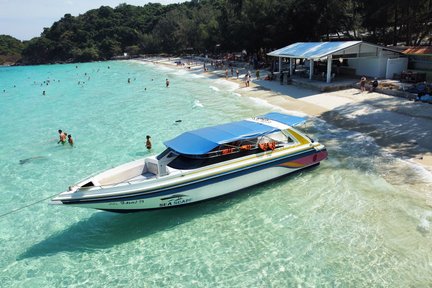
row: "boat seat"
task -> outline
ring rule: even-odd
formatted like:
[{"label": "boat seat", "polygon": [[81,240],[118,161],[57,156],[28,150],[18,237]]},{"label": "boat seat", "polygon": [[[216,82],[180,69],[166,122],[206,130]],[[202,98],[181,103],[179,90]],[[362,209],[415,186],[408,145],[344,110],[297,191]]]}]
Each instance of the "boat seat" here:
[{"label": "boat seat", "polygon": [[140,181],[149,179],[157,177],[156,176],[156,175],[152,173],[148,172],[146,172],[142,174],[132,178],[127,181],[131,182]]}]

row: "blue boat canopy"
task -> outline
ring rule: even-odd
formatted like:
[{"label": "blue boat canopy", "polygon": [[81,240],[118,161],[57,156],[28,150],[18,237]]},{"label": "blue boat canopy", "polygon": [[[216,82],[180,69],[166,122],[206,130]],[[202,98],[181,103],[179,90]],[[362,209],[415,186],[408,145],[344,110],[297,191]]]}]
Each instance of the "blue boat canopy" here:
[{"label": "blue boat canopy", "polygon": [[273,112],[257,117],[260,118],[269,119],[286,125],[291,126],[295,126],[300,124],[306,121],[306,118],[302,117],[295,116],[274,112]]},{"label": "blue boat canopy", "polygon": [[[200,155],[205,154],[222,144],[254,138],[279,131],[281,129],[271,125],[270,121],[266,123],[243,120],[241,121],[214,126],[199,129],[183,133],[180,135],[168,141],[164,142],[165,145],[180,154],[195,155]],[[272,120],[289,126],[297,125],[305,121],[305,118],[278,113],[273,112],[255,118]]]}]

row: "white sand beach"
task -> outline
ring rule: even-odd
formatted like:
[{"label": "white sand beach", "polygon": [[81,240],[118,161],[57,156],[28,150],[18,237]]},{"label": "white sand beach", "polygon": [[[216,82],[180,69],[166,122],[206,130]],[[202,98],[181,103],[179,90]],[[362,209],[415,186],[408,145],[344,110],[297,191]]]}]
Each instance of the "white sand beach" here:
[{"label": "white sand beach", "polygon": [[[337,127],[362,133],[374,139],[377,144],[390,153],[402,159],[422,165],[426,170],[432,173],[432,105],[424,103],[410,101],[406,99],[373,92],[369,93],[361,93],[359,89],[354,88],[332,92],[321,92],[302,88],[291,85],[282,85],[277,81],[258,80],[253,77],[250,87],[245,87],[243,78],[247,70],[242,68],[238,79],[231,77],[231,70],[227,80],[236,82],[240,85],[236,92],[243,96],[261,99],[271,104],[287,110],[299,111],[313,117],[317,117]],[[225,70],[216,70],[207,63],[208,72],[204,72],[203,63],[197,60],[174,58],[145,58],[143,61],[172,66],[187,70],[193,73],[199,73],[211,77],[225,77]],[[186,64],[180,66],[176,65],[175,60]]]}]

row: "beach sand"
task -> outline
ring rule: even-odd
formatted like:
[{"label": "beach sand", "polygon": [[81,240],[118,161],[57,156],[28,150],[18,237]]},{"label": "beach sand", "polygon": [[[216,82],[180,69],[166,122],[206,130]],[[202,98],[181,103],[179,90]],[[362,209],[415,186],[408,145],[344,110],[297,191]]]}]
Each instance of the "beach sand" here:
[{"label": "beach sand", "polygon": [[[373,138],[378,145],[396,157],[419,164],[432,174],[432,105],[378,93],[361,93],[359,89],[354,88],[332,92],[321,92],[302,88],[291,85],[281,85],[278,81],[256,80],[252,71],[252,84],[247,88],[242,80],[249,67],[239,69],[240,75],[238,80],[235,75],[226,79],[238,83],[239,87],[235,92],[243,96],[257,98],[283,109],[302,112],[310,116],[317,117],[337,127],[362,133]],[[225,69],[215,70],[207,63],[208,72],[203,72],[203,63],[199,61],[176,58],[147,58],[142,61],[172,66],[187,70],[193,73],[199,73],[211,77],[225,77]],[[177,66],[173,61],[182,61],[185,66]]]}]

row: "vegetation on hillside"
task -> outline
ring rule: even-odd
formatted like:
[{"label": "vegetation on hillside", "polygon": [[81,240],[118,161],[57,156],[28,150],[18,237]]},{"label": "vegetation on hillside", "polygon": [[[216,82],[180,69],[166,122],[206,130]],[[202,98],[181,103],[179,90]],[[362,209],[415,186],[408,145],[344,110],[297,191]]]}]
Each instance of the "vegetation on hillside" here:
[{"label": "vegetation on hillside", "polygon": [[21,58],[21,53],[24,47],[24,44],[19,40],[8,35],[0,35],[0,65],[8,64],[12,64],[14,63]]},{"label": "vegetation on hillside", "polygon": [[274,49],[299,41],[307,41],[360,39],[384,45],[417,45],[425,41],[430,44],[432,0],[349,0],[345,1],[331,0],[194,0],[178,4],[164,5],[151,3],[141,6],[122,4],[114,8],[103,6],[75,17],[67,14],[49,28],[45,28],[40,37],[30,40],[22,52],[22,63],[33,64],[64,61],[88,61],[106,59],[125,53],[129,55],[156,53],[179,53],[193,51],[197,53],[217,53],[221,51],[256,51],[261,48]]}]

